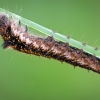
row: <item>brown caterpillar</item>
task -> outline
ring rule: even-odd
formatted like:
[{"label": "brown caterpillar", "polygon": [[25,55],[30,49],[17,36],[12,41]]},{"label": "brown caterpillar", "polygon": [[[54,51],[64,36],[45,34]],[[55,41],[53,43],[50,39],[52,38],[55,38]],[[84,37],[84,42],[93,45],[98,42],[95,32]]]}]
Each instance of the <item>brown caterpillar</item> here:
[{"label": "brown caterpillar", "polygon": [[91,70],[95,72],[100,73],[100,58],[98,58],[94,55],[89,54],[83,51],[85,50],[81,49],[80,49],[70,46],[68,42],[66,43],[60,41],[56,41],[52,36],[49,36],[46,38],[31,36],[33,35],[28,34],[28,28],[26,25],[25,31],[21,26],[21,24],[20,19],[18,25],[13,19],[9,19],[7,15],[5,14],[1,14],[0,17],[0,34],[2,37],[4,41],[3,45],[2,45],[4,49],[8,47],[11,47],[16,50],[22,52],[29,54],[33,54],[39,56],[43,56],[48,58],[52,58],[58,60],[62,62],[66,62],[71,64],[75,66],[79,66],[86,69]]}]

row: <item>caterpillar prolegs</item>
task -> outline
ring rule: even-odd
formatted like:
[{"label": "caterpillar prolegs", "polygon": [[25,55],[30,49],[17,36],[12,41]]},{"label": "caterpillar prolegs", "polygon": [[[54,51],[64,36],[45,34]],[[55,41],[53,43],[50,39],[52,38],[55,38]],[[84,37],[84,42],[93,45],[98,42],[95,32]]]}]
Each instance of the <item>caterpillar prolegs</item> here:
[{"label": "caterpillar prolegs", "polygon": [[[23,52],[29,54],[33,54],[39,56],[47,57],[48,58],[52,58],[58,60],[62,62],[70,63],[71,64],[74,66],[79,66],[86,69],[91,70],[95,72],[100,73],[100,58],[86,52],[82,49],[79,49],[70,45],[69,42],[64,42],[55,40],[53,36],[49,36],[45,38],[33,36],[34,35],[29,34],[27,25],[25,28],[21,27],[21,23],[20,19],[18,23],[15,22],[13,18],[9,18],[7,14],[3,13],[1,13],[0,16],[0,35],[1,35],[4,42],[2,45],[2,46],[4,49],[8,47],[10,47],[18,51]],[[67,38],[69,38],[68,36]]]}]

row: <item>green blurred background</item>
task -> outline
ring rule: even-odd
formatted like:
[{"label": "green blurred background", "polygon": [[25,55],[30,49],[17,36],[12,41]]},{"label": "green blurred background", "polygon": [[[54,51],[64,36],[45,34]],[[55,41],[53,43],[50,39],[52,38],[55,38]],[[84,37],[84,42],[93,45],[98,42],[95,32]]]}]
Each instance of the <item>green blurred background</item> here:
[{"label": "green blurred background", "polygon": [[[58,61],[52,59],[48,59],[43,57],[38,57],[33,55],[29,55],[15,51],[11,49],[3,50],[2,50],[0,46],[0,100],[100,100],[100,75],[93,72],[78,67],[74,68],[73,66],[66,63],[62,63]],[[99,47],[100,45],[100,38],[99,40],[100,34],[100,1],[98,0],[0,0],[0,7],[8,10],[15,13],[46,27],[65,35],[68,35],[77,40],[82,42],[86,42],[90,45],[94,47],[96,46]],[[0,45],[2,44],[2,40],[0,38]]]}]

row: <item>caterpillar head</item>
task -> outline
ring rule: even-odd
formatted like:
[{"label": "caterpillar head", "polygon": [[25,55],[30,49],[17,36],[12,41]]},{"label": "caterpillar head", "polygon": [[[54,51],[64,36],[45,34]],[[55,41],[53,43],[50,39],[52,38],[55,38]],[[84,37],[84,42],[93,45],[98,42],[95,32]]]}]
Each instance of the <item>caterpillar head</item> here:
[{"label": "caterpillar head", "polygon": [[0,27],[5,27],[9,25],[9,21],[8,17],[5,13],[1,13],[0,16]]},{"label": "caterpillar head", "polygon": [[5,13],[1,13],[0,16],[0,34],[4,34],[2,33],[6,31],[5,30],[9,27],[9,21],[8,17]]}]

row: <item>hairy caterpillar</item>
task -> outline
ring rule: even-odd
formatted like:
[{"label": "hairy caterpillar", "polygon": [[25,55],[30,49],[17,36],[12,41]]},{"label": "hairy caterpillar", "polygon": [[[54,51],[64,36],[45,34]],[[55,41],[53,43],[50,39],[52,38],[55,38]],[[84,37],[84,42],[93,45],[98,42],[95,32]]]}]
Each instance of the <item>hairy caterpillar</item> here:
[{"label": "hairy caterpillar", "polygon": [[[91,70],[95,72],[100,73],[100,58],[99,58],[94,55],[86,53],[83,49],[79,49],[75,47],[71,46],[70,45],[67,41],[66,43],[60,41],[56,41],[53,37],[54,36],[48,36],[47,38],[37,37],[34,36],[29,34],[28,31],[28,27],[26,26],[24,30],[21,26],[21,21],[19,20],[18,24],[15,22],[13,18],[11,18],[9,19],[8,15],[4,13],[3,13],[1,14],[0,15],[0,35],[1,35],[4,42],[2,46],[4,49],[8,47],[10,47],[18,51],[23,52],[29,54],[33,54],[39,56],[43,56],[49,58],[53,58],[62,62],[66,62],[71,64],[75,66],[79,66],[86,69]],[[83,45],[85,45],[84,42]],[[71,37],[66,37],[69,38]]]}]

